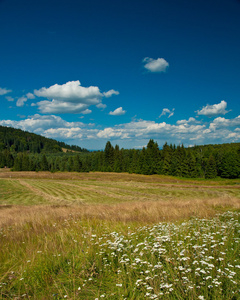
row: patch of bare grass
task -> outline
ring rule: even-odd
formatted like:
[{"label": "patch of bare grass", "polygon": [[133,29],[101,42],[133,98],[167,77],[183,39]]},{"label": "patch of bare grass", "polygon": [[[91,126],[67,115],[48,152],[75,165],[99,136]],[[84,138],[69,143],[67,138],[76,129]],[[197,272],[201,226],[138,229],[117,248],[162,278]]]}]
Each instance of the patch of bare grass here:
[{"label": "patch of bare grass", "polygon": [[152,201],[124,203],[120,203],[112,205],[103,204],[97,205],[79,205],[75,206],[71,205],[23,206],[1,206],[0,213],[0,226],[11,225],[20,226],[27,222],[31,222],[32,224],[51,223],[60,218],[66,218],[71,214],[73,218],[82,219],[93,219],[122,222],[127,223],[135,222],[143,224],[165,221],[173,221],[180,220],[192,217],[212,217],[218,212],[227,209],[240,209],[240,200],[236,198],[224,197],[226,198],[220,198],[200,200],[201,199],[181,200],[176,199],[167,201]]}]

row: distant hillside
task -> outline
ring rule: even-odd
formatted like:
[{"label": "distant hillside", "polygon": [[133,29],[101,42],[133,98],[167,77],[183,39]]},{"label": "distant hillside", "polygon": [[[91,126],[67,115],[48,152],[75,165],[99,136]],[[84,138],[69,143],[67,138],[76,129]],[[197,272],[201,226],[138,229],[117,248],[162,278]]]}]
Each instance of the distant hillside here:
[{"label": "distant hillside", "polygon": [[43,136],[10,127],[0,126],[0,151],[9,150],[13,153],[25,152],[32,153],[58,153],[63,151],[62,148],[72,151],[81,152],[88,152],[88,150],[77,146],[72,146],[68,145],[63,142],[59,142],[55,140],[44,137]]},{"label": "distant hillside", "polygon": [[49,171],[54,172],[58,171],[81,172],[97,171],[110,172],[125,172],[149,175],[153,174],[166,175],[189,178],[207,178],[207,179],[219,177],[233,179],[240,178],[240,143],[233,143],[217,145],[210,145],[196,146],[189,148],[185,148],[184,145],[174,145],[165,143],[161,150],[157,143],[150,139],[147,146],[142,149],[120,149],[117,144],[114,148],[108,140],[104,150],[92,152],[77,146],[70,146],[61,142],[17,129],[9,128],[0,126],[0,168],[7,167],[15,171]]}]

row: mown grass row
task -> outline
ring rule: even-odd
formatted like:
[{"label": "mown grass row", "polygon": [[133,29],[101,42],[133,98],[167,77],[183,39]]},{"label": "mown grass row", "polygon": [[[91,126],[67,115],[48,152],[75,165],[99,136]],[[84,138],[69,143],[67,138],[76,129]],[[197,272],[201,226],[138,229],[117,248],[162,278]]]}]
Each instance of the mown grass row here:
[{"label": "mown grass row", "polygon": [[70,215],[64,218],[44,219],[40,222],[26,222],[18,226],[3,227],[0,234],[1,243],[0,256],[1,275],[0,280],[0,294],[2,299],[98,299],[235,299],[239,299],[240,269],[240,212],[227,212],[212,219],[199,219],[193,218],[185,222],[169,223],[160,223],[142,226],[138,224],[130,223],[103,221],[95,219],[85,219]]},{"label": "mown grass row", "polygon": [[42,204],[46,204],[47,202],[43,197],[38,195],[20,184],[19,180],[13,179],[12,180],[0,179],[0,204],[3,205],[10,205],[14,204],[27,205],[31,204],[32,205]]},{"label": "mown grass row", "polygon": [[1,196],[0,205],[9,204],[31,205],[42,204],[56,204],[60,201],[61,204],[80,203],[78,204],[87,203],[103,203],[107,204],[123,202],[168,200],[175,199],[189,200],[190,199],[203,199],[224,198],[235,197],[240,198],[240,189],[222,186],[214,187],[201,186],[190,184],[181,185],[165,184],[161,184],[153,182],[149,183],[136,181],[130,182],[116,182],[116,184],[110,181],[87,181],[71,180],[37,179],[0,179],[0,190]]}]

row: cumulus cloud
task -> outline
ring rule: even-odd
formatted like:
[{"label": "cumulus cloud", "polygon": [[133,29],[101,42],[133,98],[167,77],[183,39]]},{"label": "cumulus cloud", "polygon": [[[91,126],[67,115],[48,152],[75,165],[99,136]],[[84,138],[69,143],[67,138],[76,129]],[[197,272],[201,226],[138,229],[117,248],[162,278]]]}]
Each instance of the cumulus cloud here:
[{"label": "cumulus cloud", "polygon": [[209,128],[213,130],[214,130],[226,127],[233,127],[240,126],[240,114],[238,117],[231,119],[227,119],[223,117],[219,117],[213,120],[212,124],[211,122]]},{"label": "cumulus cloud", "polygon": [[[35,99],[35,96],[31,93],[27,93],[26,95],[19,98],[18,99],[16,103],[16,106],[21,107],[23,107],[25,105],[25,101],[26,103],[28,99]],[[11,100],[12,101],[15,100],[12,98],[13,100]],[[7,97],[10,98],[12,97]],[[33,106],[35,105],[30,105]],[[10,100],[8,100],[9,102]]]},{"label": "cumulus cloud", "polygon": [[0,88],[0,96],[4,95],[8,93],[12,92],[12,90],[8,90],[5,88]]},{"label": "cumulus cloud", "polygon": [[54,99],[60,102],[60,101],[65,102],[80,103],[90,105],[99,103],[99,97],[100,99],[102,95],[100,92],[99,88],[95,86],[85,87],[81,86],[81,84],[79,80],[75,81],[70,81],[62,85],[54,84],[56,85],[51,86],[48,88],[44,87],[38,90],[34,90],[34,94],[39,97],[45,97],[49,99]]},{"label": "cumulus cloud", "polygon": [[88,109],[85,110],[80,113],[84,114],[88,114],[92,113],[92,110]]},{"label": "cumulus cloud", "polygon": [[[97,133],[97,137],[107,140],[110,139],[124,142],[124,140],[128,140],[128,143],[135,142],[136,146],[138,142],[142,144],[145,140],[147,142],[151,137],[157,141],[158,141],[159,145],[163,144],[167,141],[170,143],[180,144],[184,143],[185,146],[192,145],[193,140],[195,144],[208,144],[213,143],[234,142],[238,141],[240,133],[237,129],[232,130],[228,128],[211,128],[208,123],[198,124],[191,119],[186,122],[179,122],[179,124],[174,125],[163,122],[158,123],[153,121],[141,120],[135,120],[129,123],[127,123],[105,128]],[[238,124],[238,118],[230,120],[230,124]]]},{"label": "cumulus cloud", "polygon": [[179,125],[183,124],[187,124],[192,123],[193,124],[194,123],[198,123],[200,122],[195,119],[196,118],[191,117],[187,120],[178,120],[177,123]]},{"label": "cumulus cloud", "polygon": [[167,122],[158,123],[153,121],[141,120],[123,124],[112,127],[106,128],[104,130],[100,130],[97,135],[99,138],[112,139],[139,139],[144,140],[142,139],[158,138],[160,137],[165,140],[174,139],[178,139],[180,136],[182,140],[187,137],[195,136],[197,132],[201,132],[205,129],[205,125],[178,125],[178,126],[165,123]]},{"label": "cumulus cloud", "polygon": [[27,97],[23,96],[19,98],[18,99],[16,103],[16,106],[20,107],[24,106],[25,102],[29,99]]},{"label": "cumulus cloud", "polygon": [[162,111],[162,112],[159,117],[159,118],[164,115],[168,114],[168,118],[169,118],[174,115],[174,112],[175,108],[172,109],[172,111],[167,108],[164,108]]},{"label": "cumulus cloud", "polygon": [[104,97],[108,98],[112,96],[113,95],[119,95],[119,92],[112,89],[107,92],[103,92]]},{"label": "cumulus cloud", "polygon": [[35,99],[35,98],[34,94],[30,93],[27,93],[26,96],[28,99]]},{"label": "cumulus cloud", "polygon": [[[70,127],[71,123],[65,121],[61,118],[57,116],[53,115],[44,115],[36,114],[34,115],[29,117],[23,120],[18,121],[10,120],[2,120],[1,119],[0,124],[4,126],[11,126],[17,128],[19,128],[26,131],[32,131],[36,132],[37,129],[40,132],[49,128],[66,127]],[[83,124],[79,122],[78,125],[79,125]]]},{"label": "cumulus cloud", "polygon": [[108,106],[106,104],[100,103],[95,106],[100,109],[104,109]]},{"label": "cumulus cloud", "polygon": [[113,95],[118,95],[120,92],[113,90],[113,89],[103,93],[101,93],[99,87],[95,86],[83,87],[78,79],[77,81],[70,81],[62,85],[56,84],[49,87],[48,88],[44,87],[38,90],[34,90],[34,94],[38,97],[44,97],[49,99],[38,102],[37,104],[41,113],[85,113],[91,110],[87,110],[89,106],[94,105],[99,106],[97,107],[102,108],[106,107],[101,102],[102,97],[110,97]]},{"label": "cumulus cloud", "polygon": [[102,138],[108,139],[111,138],[128,138],[128,134],[126,133],[124,134],[122,130],[123,129],[111,128],[104,128],[106,129],[102,130],[97,133],[97,137]]},{"label": "cumulus cloud", "polygon": [[211,122],[207,122],[199,121],[193,118],[186,120],[179,120],[174,124],[170,124],[166,122],[158,122],[147,120],[139,120],[135,119],[130,122],[104,128],[94,124],[86,124],[82,122],[67,122],[60,117],[55,115],[45,115],[35,114],[19,121],[7,120],[1,120],[0,125],[13,127],[43,135],[44,136],[64,141],[71,144],[76,144],[88,148],[91,143],[93,149],[99,149],[99,147],[103,147],[107,140],[115,141],[125,147],[138,147],[136,146],[147,144],[150,138],[156,140],[161,147],[167,140],[168,143],[183,144],[186,146],[194,144],[208,144],[230,142],[238,142],[240,137],[240,114],[237,118],[229,119],[219,117]]},{"label": "cumulus cloud", "polygon": [[223,100],[220,103],[212,105],[207,105],[200,110],[197,111],[198,116],[199,115],[203,115],[211,117],[214,116],[220,115],[224,115],[230,111],[228,111],[226,110],[227,104],[227,102]]},{"label": "cumulus cloud", "polygon": [[52,128],[45,130],[44,134],[49,138],[54,138],[54,139],[58,138],[71,139],[81,139],[83,136],[82,129],[78,127],[73,127],[71,128]]},{"label": "cumulus cloud", "polygon": [[115,111],[111,111],[110,110],[109,115],[120,116],[118,115],[123,115],[127,112],[121,108],[123,107],[120,107],[114,110]]},{"label": "cumulus cloud", "polygon": [[88,108],[88,104],[78,103],[64,102],[56,100],[49,101],[45,100],[37,103],[39,109],[41,113],[47,114],[50,113],[56,114],[67,113],[74,113],[74,114],[83,112],[84,111]]},{"label": "cumulus cloud", "polygon": [[9,96],[4,97],[8,100],[6,101],[13,102],[14,100],[14,98],[10,96]]},{"label": "cumulus cloud", "polygon": [[147,57],[143,59],[144,64],[144,68],[151,72],[166,72],[167,68],[169,67],[169,63],[163,58],[159,58],[155,59]]}]

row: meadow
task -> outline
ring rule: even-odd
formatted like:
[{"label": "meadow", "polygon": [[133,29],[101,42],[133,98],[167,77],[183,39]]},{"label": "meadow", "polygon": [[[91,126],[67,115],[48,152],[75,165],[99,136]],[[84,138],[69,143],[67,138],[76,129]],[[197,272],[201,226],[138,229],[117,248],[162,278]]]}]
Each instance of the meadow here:
[{"label": "meadow", "polygon": [[0,299],[226,299],[239,299],[240,289],[240,179],[229,180],[225,179],[204,180],[200,179],[186,179],[154,175],[150,176],[120,173],[86,173],[12,172],[1,169],[0,177]]}]

